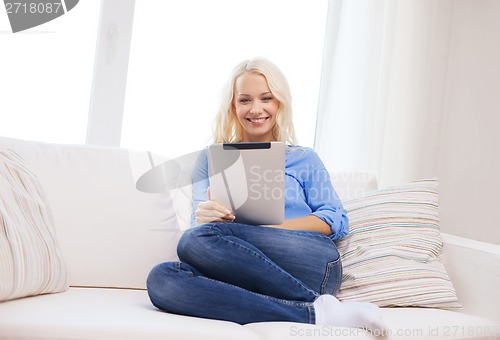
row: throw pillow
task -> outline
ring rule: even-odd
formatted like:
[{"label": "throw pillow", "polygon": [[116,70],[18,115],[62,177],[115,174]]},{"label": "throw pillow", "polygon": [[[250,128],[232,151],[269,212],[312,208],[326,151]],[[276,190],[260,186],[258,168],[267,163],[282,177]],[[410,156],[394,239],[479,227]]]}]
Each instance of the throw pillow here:
[{"label": "throw pillow", "polygon": [[10,150],[0,151],[0,302],[28,296],[65,291],[68,287],[66,279],[66,270],[56,239],[51,211],[43,190],[35,174],[26,167],[21,158]]},{"label": "throw pillow", "polygon": [[443,242],[440,235],[438,205],[438,181],[433,179],[414,182],[400,186],[368,192],[359,197],[345,201],[344,206],[350,221],[350,234],[337,244],[343,263],[343,282],[337,297],[342,300],[370,301],[382,307],[412,306],[440,308],[457,308],[461,307],[452,284],[445,269],[441,256]]}]

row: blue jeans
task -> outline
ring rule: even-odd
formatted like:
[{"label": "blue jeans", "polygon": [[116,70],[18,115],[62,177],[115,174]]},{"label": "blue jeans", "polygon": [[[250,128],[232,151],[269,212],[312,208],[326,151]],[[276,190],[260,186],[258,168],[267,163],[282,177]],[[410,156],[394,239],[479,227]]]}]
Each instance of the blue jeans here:
[{"label": "blue jeans", "polygon": [[332,240],[318,232],[296,231],[234,223],[211,223],[187,230],[183,235],[178,245],[177,251],[181,262],[169,262],[160,264],[154,267],[148,276],[147,283],[148,294],[154,306],[171,313],[206,318],[231,321],[242,324],[267,321],[286,321],[306,323],[315,323],[313,301],[321,294],[336,294],[340,287],[342,276],[342,268],[339,254]]}]

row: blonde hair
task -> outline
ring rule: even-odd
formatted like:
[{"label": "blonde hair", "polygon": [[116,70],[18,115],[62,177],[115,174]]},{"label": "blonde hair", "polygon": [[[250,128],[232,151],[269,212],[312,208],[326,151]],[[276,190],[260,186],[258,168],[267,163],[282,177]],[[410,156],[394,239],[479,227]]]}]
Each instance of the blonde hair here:
[{"label": "blonde hair", "polygon": [[248,73],[253,73],[261,75],[265,77],[271,92],[279,102],[279,107],[276,119],[276,123],[273,129],[273,135],[277,141],[281,141],[293,145],[297,144],[292,118],[291,93],[288,83],[284,75],[277,66],[267,59],[261,58],[252,58],[254,59],[245,60],[238,64],[233,70],[232,74],[223,91],[222,95],[221,104],[216,116],[213,136],[214,142],[221,143],[240,142],[243,137],[242,127],[236,116],[234,102],[234,89],[237,78],[243,74]]}]

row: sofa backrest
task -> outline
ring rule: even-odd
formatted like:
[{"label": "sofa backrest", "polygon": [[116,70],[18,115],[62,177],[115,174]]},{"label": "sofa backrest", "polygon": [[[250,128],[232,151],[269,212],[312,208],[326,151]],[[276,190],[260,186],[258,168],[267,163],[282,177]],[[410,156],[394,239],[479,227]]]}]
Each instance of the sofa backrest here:
[{"label": "sofa backrest", "polygon": [[[14,151],[25,160],[27,166],[36,173],[44,189],[53,214],[57,237],[69,272],[69,285],[74,286],[86,286],[132,288],[144,288],[147,275],[153,266],[160,262],[177,260],[176,247],[182,231],[189,227],[191,212],[191,189],[189,185],[164,193],[143,193],[136,189],[136,181],[142,174],[151,169],[151,163],[158,165],[168,159],[164,156],[152,155],[145,151],[137,151],[118,148],[81,145],[62,145],[0,137],[0,149],[8,148]],[[362,172],[332,173],[332,180],[339,196],[344,199],[376,188],[376,178],[373,174]]]}]

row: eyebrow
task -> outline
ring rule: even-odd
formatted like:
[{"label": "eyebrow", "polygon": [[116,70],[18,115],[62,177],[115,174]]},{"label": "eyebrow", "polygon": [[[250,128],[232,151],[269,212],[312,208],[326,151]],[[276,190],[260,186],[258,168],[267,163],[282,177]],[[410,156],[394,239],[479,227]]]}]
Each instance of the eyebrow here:
[{"label": "eyebrow", "polygon": [[[261,96],[263,95],[272,94],[272,92],[268,91],[269,92],[265,92],[260,94]],[[238,94],[238,96],[251,96],[248,94]]]}]

